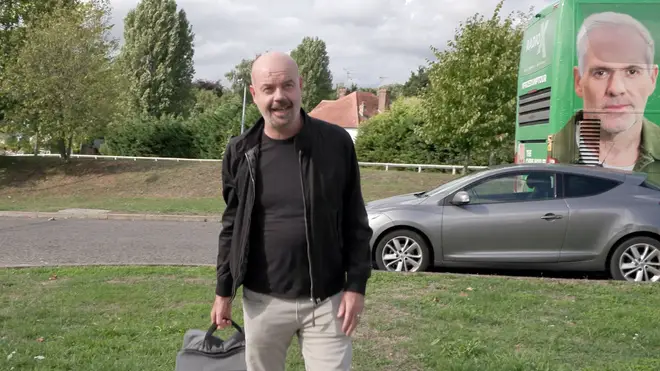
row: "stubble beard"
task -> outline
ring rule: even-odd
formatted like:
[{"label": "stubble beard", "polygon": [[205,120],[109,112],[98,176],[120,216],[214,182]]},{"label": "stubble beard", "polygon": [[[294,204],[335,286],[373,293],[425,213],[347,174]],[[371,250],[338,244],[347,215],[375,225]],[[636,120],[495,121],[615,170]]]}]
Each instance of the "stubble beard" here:
[{"label": "stubble beard", "polygon": [[634,127],[642,119],[641,114],[635,113],[631,113],[623,115],[606,113],[599,115],[601,131],[604,134],[611,137],[624,133]]}]

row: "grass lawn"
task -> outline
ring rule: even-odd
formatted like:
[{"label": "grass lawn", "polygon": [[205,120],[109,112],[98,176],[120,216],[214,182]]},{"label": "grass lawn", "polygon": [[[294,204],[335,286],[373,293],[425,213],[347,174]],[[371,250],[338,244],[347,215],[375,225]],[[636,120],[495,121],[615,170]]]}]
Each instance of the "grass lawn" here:
[{"label": "grass lawn", "polygon": [[[615,282],[421,274],[409,275],[375,272],[368,288],[367,308],[355,340],[354,370],[534,371],[591,370],[596,371],[657,370],[660,363],[660,289],[658,285]],[[185,331],[190,328],[207,329],[214,285],[214,268],[122,267],[88,268],[0,269],[0,360],[3,370],[172,370]],[[287,370],[304,370],[298,347],[294,345],[289,354]],[[234,319],[242,320],[238,300]],[[224,337],[231,333],[226,330],[218,334]]]},{"label": "grass lawn", "polygon": [[[58,158],[0,157],[0,210],[11,211],[55,211],[68,208],[86,208],[105,209],[117,212],[137,212],[179,214],[220,214],[224,209],[224,203],[222,199],[221,170],[219,163],[203,163],[159,161],[127,161],[80,159],[73,159],[70,164],[63,164]],[[451,174],[433,172],[397,171],[393,170],[387,171],[370,168],[362,168],[362,185],[364,196],[367,201],[399,194],[433,188],[453,178]]]}]

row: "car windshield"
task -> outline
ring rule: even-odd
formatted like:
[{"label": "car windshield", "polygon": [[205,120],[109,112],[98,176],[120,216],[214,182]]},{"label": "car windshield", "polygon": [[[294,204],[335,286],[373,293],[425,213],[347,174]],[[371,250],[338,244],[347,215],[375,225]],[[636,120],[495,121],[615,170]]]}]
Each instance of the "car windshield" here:
[{"label": "car windshield", "polygon": [[477,171],[461,175],[457,178],[451,180],[451,181],[444,183],[437,187],[433,189],[426,191],[414,194],[419,197],[425,197],[433,195],[443,191],[447,189],[452,188],[456,185],[464,183],[469,181],[477,176],[481,175],[481,173],[487,169],[482,170],[477,170]]}]

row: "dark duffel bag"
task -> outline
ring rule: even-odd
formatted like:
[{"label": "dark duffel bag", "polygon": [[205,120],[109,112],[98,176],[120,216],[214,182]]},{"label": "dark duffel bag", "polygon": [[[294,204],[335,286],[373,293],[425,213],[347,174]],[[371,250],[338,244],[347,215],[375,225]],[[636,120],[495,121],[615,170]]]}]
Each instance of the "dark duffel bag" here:
[{"label": "dark duffel bag", "polygon": [[175,371],[247,371],[245,356],[245,337],[243,329],[236,322],[232,321],[232,325],[237,331],[235,334],[225,340],[213,335],[218,327],[214,324],[206,331],[195,329],[188,330],[184,336],[183,346],[177,354]]}]

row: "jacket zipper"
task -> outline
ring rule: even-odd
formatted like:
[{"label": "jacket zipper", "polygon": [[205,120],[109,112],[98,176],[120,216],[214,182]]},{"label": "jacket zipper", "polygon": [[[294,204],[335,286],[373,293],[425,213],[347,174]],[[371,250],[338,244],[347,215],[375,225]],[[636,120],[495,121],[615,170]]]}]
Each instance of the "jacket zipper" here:
[{"label": "jacket zipper", "polygon": [[[246,151],[245,156],[248,163],[248,170],[253,188],[252,195],[250,201],[252,205],[254,202],[255,192],[256,188],[256,184],[253,173],[252,164],[249,157],[249,155]],[[230,302],[234,302],[233,301],[236,295],[236,279],[232,284],[232,296]],[[242,270],[243,261],[245,253],[244,251],[239,257],[239,271]],[[243,237],[244,245],[247,237],[246,234],[249,234],[249,228],[244,227],[242,233],[243,231]],[[251,212],[247,214],[248,222],[248,227],[251,223]]]},{"label": "jacket zipper", "polygon": [[312,326],[315,326],[315,315],[314,310],[317,303],[314,297],[314,287],[313,278],[312,263],[310,246],[309,239],[308,223],[307,214],[306,195],[305,191],[303,174],[302,157],[302,151],[298,151],[299,157],[299,162],[301,186],[302,191],[304,211],[305,231],[306,239],[307,255],[309,264],[310,286],[310,301],[314,304],[312,312]]}]

